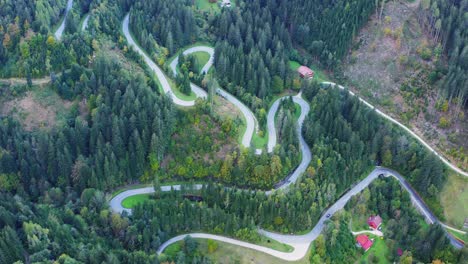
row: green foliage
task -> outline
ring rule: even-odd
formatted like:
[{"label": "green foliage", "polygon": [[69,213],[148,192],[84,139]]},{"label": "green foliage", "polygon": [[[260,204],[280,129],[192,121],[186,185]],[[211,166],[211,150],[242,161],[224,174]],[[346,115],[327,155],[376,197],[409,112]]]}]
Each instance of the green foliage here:
[{"label": "green foliage", "polygon": [[248,241],[254,243],[259,242],[260,238],[260,237],[256,229],[244,228],[242,229],[240,229],[235,232],[235,236],[242,240]]},{"label": "green foliage", "polygon": [[211,254],[216,251],[218,247],[218,243],[214,240],[210,239],[208,239],[207,244],[207,250],[209,254]]},{"label": "green foliage", "polygon": [[[463,105],[467,105],[468,88],[466,90],[468,77],[467,71],[466,44],[468,41],[468,27],[465,27],[467,3],[453,0],[427,0],[421,6],[420,13],[424,19],[429,32],[436,40],[440,40],[443,46],[437,45],[434,51],[437,60],[440,55],[443,48],[448,57],[449,64],[448,71],[443,81],[441,88],[447,96],[447,98],[453,98],[457,97]],[[429,49],[426,54],[433,53]]]},{"label": "green foliage", "polygon": [[[376,253],[372,257],[368,252],[362,257],[377,258],[382,262],[397,262],[407,258],[407,253],[400,257],[396,253],[398,249],[408,252],[412,252],[412,257],[424,262],[428,263],[438,258],[447,263],[457,262],[456,257],[452,254],[455,250],[449,243],[444,232],[439,226],[433,225],[428,226],[424,221],[422,215],[413,206],[410,196],[401,186],[399,182],[392,178],[384,178],[373,182],[367,190],[352,198],[345,208],[348,210],[354,221],[363,221],[367,227],[366,220],[369,215],[379,215],[383,218],[382,231],[384,234],[383,240],[377,238],[370,251]],[[421,252],[421,247],[425,247],[424,252]],[[383,253],[388,251],[388,255]],[[425,242],[424,239],[430,239]]]},{"label": "green foliage", "polygon": [[345,91],[329,88],[323,91],[313,84],[304,90],[304,94],[312,103],[311,109],[315,109],[306,120],[303,131],[305,140],[312,146],[312,152],[317,157],[321,157],[324,147],[329,146],[336,151],[335,158],[328,161],[323,159],[324,169],[334,171],[342,177],[337,189],[338,193],[342,191],[341,183],[345,183],[343,187],[349,186],[355,179],[356,175],[361,175],[370,164],[381,164],[395,169],[403,175],[405,175],[422,196],[429,199],[432,195],[428,191],[431,184],[438,188],[442,188],[445,182],[446,176],[443,165],[437,157],[428,151],[411,137],[393,125],[386,122],[371,109],[358,102],[356,98],[352,97]]},{"label": "green foliage", "polygon": [[441,128],[446,128],[450,126],[450,120],[445,117],[440,117],[439,120],[438,126]]},{"label": "green foliage", "polygon": [[[86,118],[75,115],[62,127],[48,135],[27,133],[10,117],[3,118],[0,124],[0,145],[10,155],[3,155],[2,160],[12,157],[16,162],[9,162],[9,166],[0,168],[0,173],[12,173],[21,171],[21,181],[23,188],[34,195],[40,195],[41,190],[40,185],[45,184],[56,186],[72,186],[79,191],[87,187],[112,188],[132,179],[138,179],[148,169],[152,169],[147,158],[151,152],[160,160],[168,146],[167,138],[172,132],[174,120],[172,106],[168,98],[159,96],[154,93],[141,75],[133,76],[116,62],[98,55],[91,71],[78,67],[72,68],[70,72],[65,72],[53,82],[60,94],[69,97],[93,95],[90,105],[90,115]],[[41,151],[31,152],[31,141]],[[28,154],[19,156],[23,148]],[[11,141],[11,138],[22,138],[23,140]],[[154,107],[160,110],[155,112]]]},{"label": "green foliage", "polygon": [[177,0],[150,1],[146,0],[132,1],[132,9],[130,15],[130,26],[138,41],[143,48],[158,57],[162,55],[159,45],[166,47],[170,54],[174,54],[177,50],[194,42],[197,38],[198,27],[190,7],[191,1]]},{"label": "green foliage", "polygon": [[0,190],[3,191],[14,191],[19,187],[20,181],[18,175],[14,174],[12,174],[0,173]]}]

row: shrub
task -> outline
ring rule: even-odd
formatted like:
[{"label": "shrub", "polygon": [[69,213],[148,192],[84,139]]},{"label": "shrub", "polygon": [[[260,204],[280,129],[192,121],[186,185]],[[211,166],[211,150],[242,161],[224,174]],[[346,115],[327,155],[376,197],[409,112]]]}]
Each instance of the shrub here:
[{"label": "shrub", "polygon": [[423,60],[430,60],[432,56],[432,50],[427,47],[428,46],[424,44],[417,48],[417,52]]},{"label": "shrub", "polygon": [[387,37],[392,36],[392,32],[393,33],[391,29],[389,27],[385,27],[383,31],[385,36]]},{"label": "shrub", "polygon": [[437,125],[441,128],[446,128],[450,126],[450,120],[448,120],[448,119],[444,117],[440,117],[439,121],[439,125]]},{"label": "shrub", "polygon": [[386,24],[389,24],[392,20],[390,16],[385,16],[384,21]]}]

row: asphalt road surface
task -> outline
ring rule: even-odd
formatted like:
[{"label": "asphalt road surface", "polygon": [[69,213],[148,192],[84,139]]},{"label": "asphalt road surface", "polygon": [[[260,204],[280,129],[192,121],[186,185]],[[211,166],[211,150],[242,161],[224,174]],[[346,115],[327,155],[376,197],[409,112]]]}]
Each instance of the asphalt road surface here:
[{"label": "asphalt road surface", "polygon": [[63,20],[61,24],[58,28],[54,34],[55,38],[58,40],[60,40],[64,31],[66,22],[66,19],[69,12],[72,8],[73,4],[73,0],[68,0]]}]

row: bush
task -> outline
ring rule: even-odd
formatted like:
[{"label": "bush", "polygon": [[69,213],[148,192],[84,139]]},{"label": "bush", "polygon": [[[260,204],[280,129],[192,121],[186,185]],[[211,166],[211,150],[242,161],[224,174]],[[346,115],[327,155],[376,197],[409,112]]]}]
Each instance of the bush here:
[{"label": "bush", "polygon": [[389,27],[385,27],[383,31],[385,36],[387,37],[392,36],[393,32],[392,31]]},{"label": "bush", "polygon": [[441,128],[446,128],[450,126],[450,120],[448,120],[448,119],[444,117],[440,117],[438,126]]},{"label": "bush", "polygon": [[430,49],[426,46],[422,46],[417,49],[417,52],[423,60],[430,60],[432,56],[432,50]]},{"label": "bush", "polygon": [[216,251],[218,247],[218,243],[215,241],[211,239],[208,239],[207,243],[208,253],[210,253],[210,254]]}]

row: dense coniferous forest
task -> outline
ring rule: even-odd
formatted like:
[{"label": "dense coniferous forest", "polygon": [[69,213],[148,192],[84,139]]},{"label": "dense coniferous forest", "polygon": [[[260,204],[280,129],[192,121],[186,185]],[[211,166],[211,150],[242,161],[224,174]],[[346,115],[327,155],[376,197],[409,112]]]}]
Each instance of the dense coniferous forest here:
[{"label": "dense coniferous forest", "polygon": [[[271,189],[277,183],[286,177],[299,164],[299,149],[295,127],[296,121],[295,115],[297,110],[291,100],[285,100],[279,111],[276,120],[279,133],[279,145],[272,155],[265,154],[256,155],[253,149],[239,149],[237,141],[232,147],[232,137],[236,137],[240,132],[238,128],[239,124],[238,120],[224,119],[216,115],[209,116],[210,111],[201,105],[196,111],[187,112],[183,111],[178,112],[175,133],[172,137],[168,153],[169,158],[163,161],[164,165],[159,172],[159,176],[162,180],[173,179],[179,179],[201,181],[215,179],[228,185],[233,185],[246,188],[252,188]],[[219,142],[231,143],[226,150]],[[213,158],[218,155],[223,155],[222,158]]]},{"label": "dense coniferous forest", "polygon": [[[377,181],[371,184],[368,189],[352,199],[345,207],[355,219],[357,215],[378,215],[382,217],[384,225],[383,230],[385,237],[383,242],[387,245],[389,253],[387,261],[395,262],[402,262],[411,258],[416,261],[427,263],[437,259],[452,263],[462,263],[466,257],[458,259],[458,256],[451,253],[451,247],[446,237],[442,228],[438,226],[429,225],[422,220],[422,216],[412,205],[411,199],[406,191],[404,191],[398,182],[392,178],[388,178],[383,180]],[[406,252],[398,257],[398,248]]]},{"label": "dense coniferous forest", "polygon": [[[455,254],[441,227],[426,224],[420,214],[413,207],[408,193],[404,191],[396,180],[389,178],[374,182],[360,194],[353,198],[346,206],[346,211],[336,216],[334,220],[329,223],[324,233],[314,243],[314,248],[310,260],[312,264],[325,263],[337,263],[366,261],[370,263],[412,263],[416,262],[429,263],[438,260],[448,263],[462,263],[466,260],[466,256]],[[384,244],[388,249],[387,255],[382,253],[382,247],[363,259],[361,250],[356,250],[355,238],[350,231],[351,222],[358,221],[363,221],[362,225],[367,225],[365,220],[368,215],[380,215],[383,220],[383,227],[384,239],[375,238],[373,247],[377,247],[377,244]],[[399,248],[402,252],[400,256],[398,252]],[[360,214],[366,216],[360,218]]]},{"label": "dense coniferous forest", "polygon": [[185,0],[167,1],[154,1],[140,0],[133,3],[130,15],[130,26],[132,31],[139,43],[149,54],[153,55],[155,61],[162,65],[165,63],[166,56],[174,54],[179,49],[196,41],[197,37],[198,27],[195,21],[194,15],[190,7],[193,2]]},{"label": "dense coniferous forest", "polygon": [[468,39],[468,30],[466,24],[466,13],[468,9],[468,1],[442,0],[422,0],[420,6],[421,23],[423,23],[429,35],[437,41],[442,42],[442,46],[448,57],[448,70],[442,86],[442,89],[450,100],[458,100],[457,105],[466,106],[468,101],[468,49],[467,45]]},{"label": "dense coniferous forest", "polygon": [[[377,165],[393,168],[404,175],[438,217],[443,220],[443,211],[437,194],[445,184],[447,174],[442,163],[416,141],[344,91],[297,79],[289,68],[289,59],[306,64],[313,59],[329,69],[336,69],[348,50],[353,37],[377,8],[374,0],[347,1],[267,0],[237,1],[238,8],[223,9],[213,18],[205,22],[194,14],[191,0],[128,0],[76,1],[66,21],[66,33],[60,41],[53,37],[53,28],[60,20],[66,1],[4,0],[0,5],[0,77],[25,77],[29,81],[23,86],[0,86],[0,96],[17,98],[34,89],[31,78],[50,76],[49,87],[65,101],[74,103],[63,124],[45,129],[28,130],[14,117],[0,115],[0,263],[24,262],[91,263],[211,263],[206,257],[195,253],[196,242],[187,237],[184,250],[175,256],[156,256],[156,250],[161,244],[178,234],[200,231],[230,236],[255,243],[261,241],[256,227],[283,233],[309,231],[317,222],[324,210]],[[267,109],[274,97],[288,89],[302,90],[312,109],[304,122],[302,134],[314,155],[306,173],[286,192],[278,192],[268,196],[262,191],[244,191],[223,185],[267,190],[286,177],[299,163],[300,158],[296,127],[298,110],[290,97],[283,101],[276,117],[279,144],[271,154],[254,155],[254,149],[242,149],[233,139],[240,134],[241,120],[222,119],[214,113],[207,102],[199,102],[190,112],[176,108],[168,96],[160,94],[157,82],[138,54],[128,47],[120,32],[123,16],[130,11],[130,28],[135,38],[152,59],[162,66],[182,48],[210,37],[216,52],[214,76],[220,85],[244,102],[254,111],[261,126],[265,125]],[[407,261],[408,257],[424,262],[440,259],[448,263],[462,263],[468,258],[466,250],[456,251],[449,246],[441,229],[435,226],[425,228],[410,203],[410,199],[394,180],[387,179],[371,184],[367,199],[354,199],[347,209],[368,207],[363,211],[379,213],[388,223],[388,244],[391,251],[398,247],[408,249],[402,257],[389,256],[391,261]],[[466,1],[422,0],[421,15],[433,37],[440,40],[449,58],[448,72],[444,88],[450,97],[466,105],[466,30],[463,26]],[[157,188],[160,180],[204,181],[209,183],[199,192],[184,186],[181,192],[156,193],[143,203],[136,205],[132,215],[112,213],[105,194],[125,184],[153,181]],[[344,213],[329,223],[322,237],[315,241],[311,263],[342,262],[356,258],[354,239],[348,229],[349,214]],[[181,59],[181,73],[175,82],[183,93],[189,94],[189,79],[201,85],[207,81],[195,71],[196,60],[190,56]],[[216,144],[226,138],[234,142],[222,159],[206,159],[221,148]],[[85,13],[92,14],[87,31],[81,32],[79,25]],[[184,198],[184,194],[200,195],[203,201],[193,202]],[[122,56],[121,61],[107,54],[110,50]],[[210,32],[200,33],[201,28],[208,28]]]},{"label": "dense coniferous forest", "polygon": [[87,112],[92,113],[83,118],[78,111],[72,112],[67,124],[48,133],[39,132],[32,134],[24,131],[18,123],[9,117],[3,117],[0,126],[0,142],[2,175],[15,174],[20,180],[10,187],[10,191],[24,191],[35,197],[42,195],[51,187],[72,187],[79,192],[88,186],[103,189],[108,189],[139,178],[145,171],[148,158],[151,154],[161,159],[167,147],[166,140],[173,130],[173,107],[166,97],[155,94],[156,87],[149,87],[144,77],[140,75],[134,76],[120,66],[118,62],[107,59],[103,56],[98,56],[94,62],[93,69],[89,70],[76,66],[69,72],[64,72],[52,82],[59,94],[68,100],[80,96],[87,101]]},{"label": "dense coniferous forest", "polygon": [[47,34],[53,25],[58,23],[66,4],[66,0],[42,1],[23,0],[17,1],[9,0],[1,2],[0,17],[0,39],[2,42],[0,46],[0,62],[2,66],[0,70],[0,76],[14,76],[30,74],[44,74],[40,69],[36,69],[39,60],[44,66],[45,59],[44,55],[47,51],[50,53],[63,53],[62,45],[57,45],[53,48],[50,44],[46,46]]},{"label": "dense coniferous forest", "polygon": [[[228,10],[222,13],[214,23],[218,40],[215,47],[215,64],[218,78],[222,86],[245,102],[253,109],[267,108],[267,97],[271,97],[272,94],[282,92],[288,71],[288,55],[291,48],[291,42],[283,22],[278,19],[274,19],[269,8],[259,6],[258,1],[253,1],[256,2],[234,10]],[[279,82],[278,89],[274,91],[272,87],[275,80]]]},{"label": "dense coniferous forest", "polygon": [[[390,123],[385,121],[372,110],[344,91],[327,87],[323,87],[327,90],[320,89],[318,84],[304,88],[304,94],[312,103],[312,110],[305,122],[303,131],[305,139],[311,146],[314,156],[311,165],[315,170],[323,168],[339,179],[336,188],[339,193],[349,186],[370,167],[377,164],[386,167],[393,168],[405,176],[410,182],[426,200],[437,215],[441,217],[442,209],[437,199],[438,190],[442,188],[446,178],[443,164],[434,154],[429,152],[412,138]],[[334,158],[322,159],[322,153],[326,153]],[[328,177],[323,178],[318,177],[320,181],[328,181]]]}]

